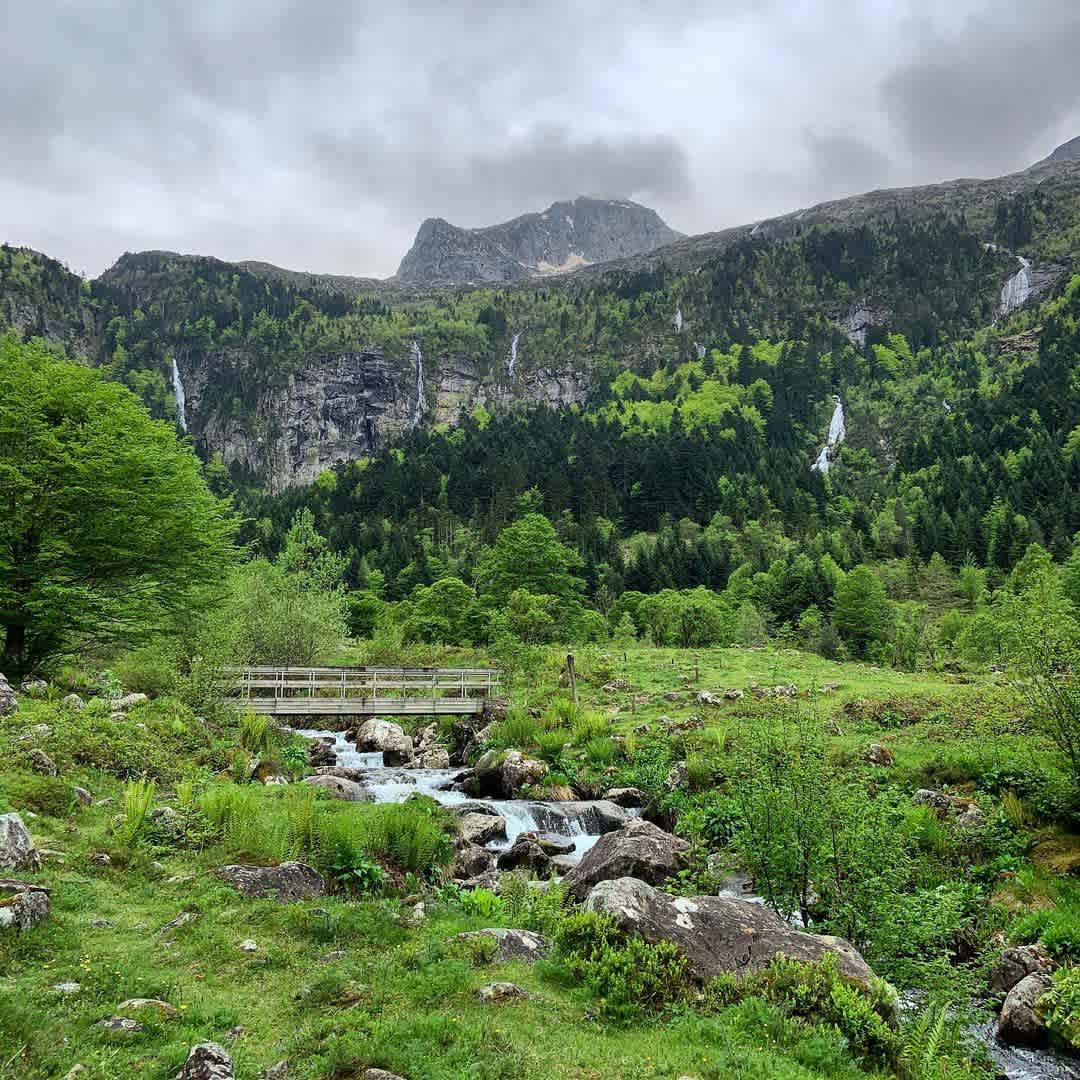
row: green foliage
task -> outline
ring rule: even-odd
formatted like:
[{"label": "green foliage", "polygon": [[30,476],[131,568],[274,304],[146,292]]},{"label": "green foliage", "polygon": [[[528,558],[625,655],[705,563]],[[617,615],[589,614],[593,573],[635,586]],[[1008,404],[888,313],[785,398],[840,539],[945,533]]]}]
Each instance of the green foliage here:
[{"label": "green foliage", "polygon": [[540,722],[534,718],[523,708],[510,709],[504,719],[494,725],[489,742],[491,746],[503,749],[526,749],[534,745],[539,735]]},{"label": "green foliage", "polygon": [[19,676],[91,646],[138,643],[166,626],[197,618],[212,600],[232,557],[233,521],[226,506],[207,491],[195,454],[177,442],[172,426],[154,421],[130,392],[80,365],[59,362],[43,344],[21,345],[12,335],[0,338],[0,499],[7,508],[0,531],[0,624],[6,636],[0,666],[9,676]]},{"label": "green foliage", "polygon": [[504,908],[501,898],[491,890],[482,887],[478,887],[462,893],[460,902],[463,909],[467,914],[487,919],[502,918]]},{"label": "green foliage", "polygon": [[1080,968],[1062,967],[1053,973],[1051,989],[1039,1000],[1037,1008],[1051,1032],[1074,1050],[1080,1049]]},{"label": "green foliage", "polygon": [[891,614],[884,586],[869,566],[857,566],[837,584],[833,621],[838,631],[851,647],[856,655],[866,656],[873,645],[884,640],[889,628]]},{"label": "green foliage", "polygon": [[123,818],[116,828],[115,835],[117,843],[122,847],[132,846],[139,840],[147,824],[147,818],[155,793],[155,782],[151,780],[136,780],[130,782],[125,786],[123,798]]},{"label": "green foliage", "polygon": [[58,818],[67,817],[79,804],[70,784],[61,779],[20,771],[9,771],[0,776],[0,796],[16,810],[28,810]]}]

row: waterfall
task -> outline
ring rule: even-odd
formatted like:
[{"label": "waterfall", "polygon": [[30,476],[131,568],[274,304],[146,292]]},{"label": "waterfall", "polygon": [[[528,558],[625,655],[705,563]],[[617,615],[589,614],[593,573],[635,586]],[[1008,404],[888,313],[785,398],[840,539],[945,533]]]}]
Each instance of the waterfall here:
[{"label": "waterfall", "polygon": [[706,357],[707,350],[705,345],[699,342],[694,342],[694,345],[698,359],[702,360]]},{"label": "waterfall", "polygon": [[1030,296],[1032,289],[1030,269],[1031,265],[1030,261],[1021,256],[1016,256],[1020,264],[1020,269],[1012,276],[1008,280],[1002,288],[1000,302],[1000,316],[1004,318],[1024,305]]},{"label": "waterfall", "polygon": [[411,347],[416,367],[416,402],[414,408],[412,420],[413,426],[419,425],[427,410],[425,396],[423,355],[419,343],[413,340]]},{"label": "waterfall", "polygon": [[518,344],[521,336],[521,332],[517,332],[512,337],[507,365],[507,375],[511,378],[513,377],[517,361],[518,353]]},{"label": "waterfall", "polygon": [[835,405],[831,418],[828,431],[826,444],[821,450],[811,468],[815,471],[826,474],[831,466],[831,460],[837,447],[843,442],[846,436],[846,427],[844,410],[842,401],[839,396],[834,396]]},{"label": "waterfall", "polygon": [[188,429],[186,418],[186,397],[180,373],[175,357],[171,361],[171,374],[173,391],[176,404],[177,422],[181,430],[186,433]]},{"label": "waterfall", "polygon": [[677,333],[681,333],[684,326],[684,319],[681,307],[677,307],[672,321],[672,325]]}]

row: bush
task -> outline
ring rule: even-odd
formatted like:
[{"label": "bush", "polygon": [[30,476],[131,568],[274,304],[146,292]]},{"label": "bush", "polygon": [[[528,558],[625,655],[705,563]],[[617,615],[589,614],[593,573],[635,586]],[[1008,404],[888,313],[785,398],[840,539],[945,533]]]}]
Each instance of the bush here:
[{"label": "bush", "polygon": [[1051,1031],[1074,1050],[1080,1050],[1080,968],[1062,967],[1053,974],[1053,985],[1038,1003],[1038,1010]]},{"label": "bush", "polygon": [[510,710],[505,718],[494,725],[489,742],[491,746],[507,749],[515,748],[524,749],[531,747],[536,741],[540,726],[538,721],[529,715],[527,711],[519,708]]},{"label": "bush", "polygon": [[585,756],[591,764],[599,768],[611,764],[619,754],[619,747],[610,737],[600,736],[588,740],[584,746]]},{"label": "bush", "polygon": [[563,728],[555,728],[550,730],[538,732],[535,738],[535,743],[542,758],[550,763],[554,763],[560,756],[566,744],[570,739],[570,732]]},{"label": "bush", "polygon": [[30,811],[58,818],[66,817],[79,805],[71,786],[60,779],[20,771],[5,773],[0,779],[0,795],[17,810]]},{"label": "bush", "polygon": [[123,819],[115,829],[116,842],[123,847],[131,846],[139,840],[147,821],[147,817],[155,792],[155,784],[153,780],[137,780],[128,783],[125,789],[123,803],[124,810]]},{"label": "bush", "polygon": [[578,715],[571,724],[572,741],[578,745],[584,745],[592,740],[607,736],[609,732],[609,722],[603,714],[595,712],[585,712]]},{"label": "bush", "polygon": [[454,854],[453,843],[441,820],[423,806],[412,803],[367,806],[354,815],[335,815],[336,827],[340,827],[342,821],[348,821],[361,847],[369,856],[392,863],[402,870],[430,876],[451,862]]}]

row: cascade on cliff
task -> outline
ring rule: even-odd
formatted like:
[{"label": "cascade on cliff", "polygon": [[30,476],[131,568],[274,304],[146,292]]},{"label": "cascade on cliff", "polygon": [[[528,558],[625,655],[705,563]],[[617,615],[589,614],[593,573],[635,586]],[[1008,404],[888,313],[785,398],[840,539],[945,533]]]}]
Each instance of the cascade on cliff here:
[{"label": "cascade on cliff", "polygon": [[172,385],[176,404],[177,422],[182,431],[186,433],[188,429],[186,418],[186,396],[178,365],[174,356],[171,363],[171,371]]},{"label": "cascade on cliff", "polygon": [[1024,305],[1030,296],[1032,289],[1032,283],[1030,270],[1031,264],[1025,257],[1017,255],[1020,265],[1019,269],[1002,287],[999,312],[1002,317],[1007,316]]},{"label": "cascade on cliff", "polygon": [[680,307],[677,307],[672,322],[673,327],[677,333],[681,333],[684,326],[684,317]]},{"label": "cascade on cliff", "polygon": [[812,471],[816,471],[825,474],[829,471],[836,447],[843,442],[846,436],[846,427],[844,410],[842,401],[839,396],[834,396],[835,405],[830,422],[826,443],[811,467]]},{"label": "cascade on cliff", "polygon": [[510,350],[507,363],[507,373],[508,377],[513,377],[517,361],[518,353],[518,343],[522,333],[519,331],[512,336]]},{"label": "cascade on cliff", "polygon": [[425,396],[424,369],[423,355],[419,343],[413,340],[411,347],[416,367],[416,401],[413,412],[412,421],[414,426],[419,425],[427,411],[427,405]]}]

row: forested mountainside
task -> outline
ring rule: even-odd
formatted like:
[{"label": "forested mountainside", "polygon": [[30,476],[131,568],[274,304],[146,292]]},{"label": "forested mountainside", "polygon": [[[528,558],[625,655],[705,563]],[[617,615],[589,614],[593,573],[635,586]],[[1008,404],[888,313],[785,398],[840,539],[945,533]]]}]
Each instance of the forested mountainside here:
[{"label": "forested mountainside", "polygon": [[[17,249],[0,249],[0,317],[26,336],[42,334],[134,389],[158,417],[175,417],[207,460],[219,455],[238,483],[277,491],[314,480],[330,466],[384,450],[413,429],[457,421],[480,406],[495,414],[517,404],[574,405],[601,398],[621,371],[644,376],[758,341],[802,343],[808,354],[841,355],[848,344],[860,355],[899,333],[915,351],[969,337],[1001,316],[1052,293],[1064,279],[1080,240],[1080,163],[1066,160],[976,187],[968,210],[963,184],[909,192],[871,220],[862,209],[885,196],[861,196],[806,215],[806,225],[751,228],[698,262],[687,264],[683,241],[663,249],[650,263],[499,288],[420,290],[399,284],[293,273],[259,264],[236,265],[205,257],[156,252],[126,255],[96,281],[84,282],[44,255]],[[830,377],[793,388],[818,423],[834,392],[845,393],[842,361]],[[788,427],[783,399],[769,423]]]}]

